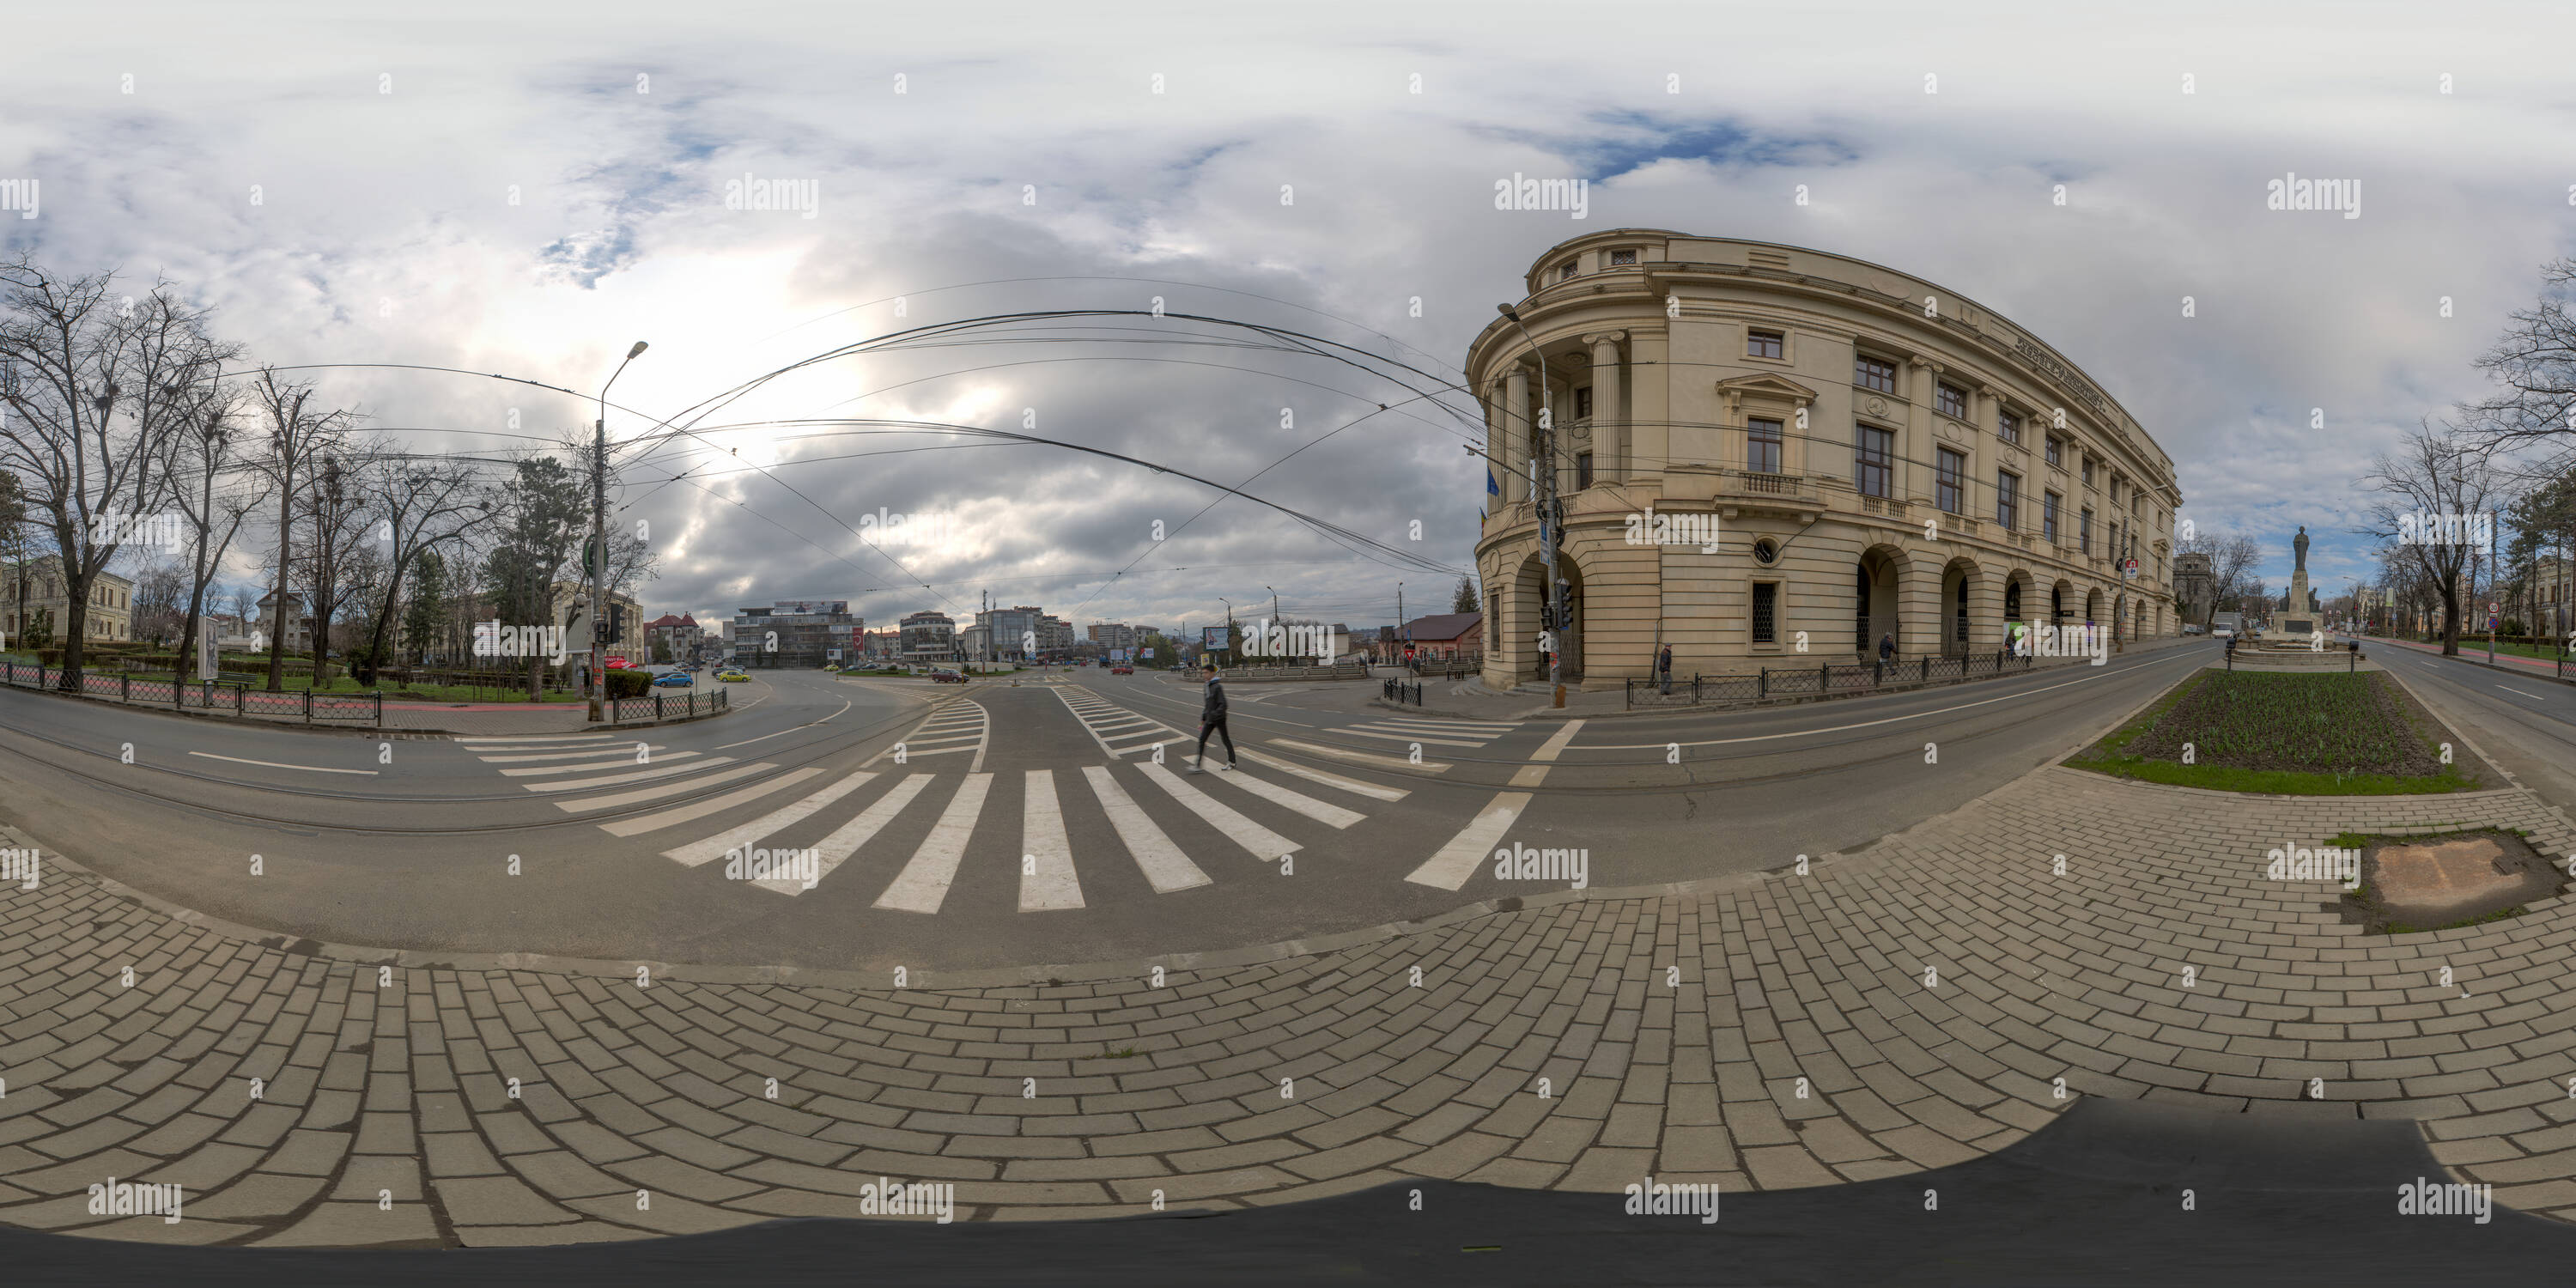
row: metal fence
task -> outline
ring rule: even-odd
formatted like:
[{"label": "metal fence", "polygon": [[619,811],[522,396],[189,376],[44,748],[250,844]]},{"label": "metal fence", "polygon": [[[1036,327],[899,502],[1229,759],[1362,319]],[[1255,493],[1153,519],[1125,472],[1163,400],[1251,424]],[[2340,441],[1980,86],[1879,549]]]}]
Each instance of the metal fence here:
[{"label": "metal fence", "polygon": [[[184,681],[138,676],[131,672],[100,672],[83,669],[78,692],[89,697],[126,704],[231,713],[237,716],[300,720],[306,723],[349,722],[382,725],[383,719],[382,692],[317,694],[306,690],[271,693],[236,681]],[[63,691],[63,669],[14,662],[0,663],[0,680],[13,687]]]},{"label": "metal fence", "polygon": [[641,696],[617,699],[608,705],[611,722],[675,720],[715,714],[729,710],[729,690],[719,687],[705,692],[691,691],[684,694],[668,695],[655,691]]},{"label": "metal fence", "polygon": [[1879,660],[1851,663],[1820,663],[1812,667],[1764,668],[1755,675],[1671,680],[1669,693],[1661,678],[1625,680],[1626,704],[1630,709],[1757,702],[1786,697],[1845,695],[1885,691],[2028,671],[2036,659],[1999,650],[1991,653]]},{"label": "metal fence", "polygon": [[1420,706],[1423,700],[1423,685],[1418,681],[1389,678],[1383,682],[1382,691],[1386,700]]}]

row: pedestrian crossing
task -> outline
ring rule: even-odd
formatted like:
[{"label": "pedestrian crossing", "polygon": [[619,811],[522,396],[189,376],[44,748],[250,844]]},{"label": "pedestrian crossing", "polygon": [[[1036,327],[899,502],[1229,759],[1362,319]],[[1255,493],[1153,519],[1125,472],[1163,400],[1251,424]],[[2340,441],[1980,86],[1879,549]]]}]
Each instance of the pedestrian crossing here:
[{"label": "pedestrian crossing", "polygon": [[[883,882],[871,899],[876,909],[933,916],[949,908],[960,885],[1014,879],[1019,913],[1082,910],[1110,881],[1103,865],[1132,866],[1156,895],[1212,886],[1209,867],[1243,872],[1242,859],[1273,866],[1306,847],[1293,833],[1316,827],[1338,833],[1366,820],[1369,803],[1401,800],[1409,793],[1254,753],[1245,768],[1189,776],[1149,760],[1010,773],[865,767],[834,773],[807,767],[708,800],[598,825],[615,837],[678,833],[658,854],[688,869],[725,871],[719,861],[764,851],[802,855],[809,865],[743,882],[791,898],[834,881]],[[747,820],[689,835],[690,826],[792,790],[804,793]],[[1219,841],[1222,863],[1192,857],[1179,837]],[[1016,839],[1017,864],[996,851]]]},{"label": "pedestrian crossing", "polygon": [[678,784],[668,781],[691,776],[688,785],[697,786],[738,779],[772,766],[745,766],[734,757],[668,749],[665,745],[611,732],[453,738],[481,763],[492,765],[503,779],[531,792],[550,796],[644,783],[663,783],[667,786],[574,801],[558,800],[557,805],[572,812],[609,808],[652,799]]},{"label": "pedestrian crossing", "polygon": [[1424,747],[1480,748],[1519,727],[1512,723],[1417,717],[1389,717],[1377,721],[1338,728],[1329,732],[1343,735],[1410,744],[1417,743]]},{"label": "pedestrian crossing", "polygon": [[1189,734],[1105,700],[1087,687],[1069,684],[1054,691],[1106,753],[1116,758],[1174,741],[1191,742]]},{"label": "pedestrian crossing", "polygon": [[991,724],[989,712],[979,701],[960,700],[940,705],[925,721],[869,763],[890,755],[898,765],[907,765],[916,757],[961,754],[971,755],[966,767],[969,773],[980,771],[989,745]]}]

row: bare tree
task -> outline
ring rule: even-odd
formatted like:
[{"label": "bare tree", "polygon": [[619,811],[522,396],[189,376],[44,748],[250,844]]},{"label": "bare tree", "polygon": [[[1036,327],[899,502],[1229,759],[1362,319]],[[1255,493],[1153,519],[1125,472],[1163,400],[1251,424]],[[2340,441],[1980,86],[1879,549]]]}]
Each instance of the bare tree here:
[{"label": "bare tree", "polygon": [[275,570],[267,691],[281,692],[291,571],[297,480],[318,471],[320,457],[340,449],[347,438],[348,414],[339,411],[323,412],[309,406],[314,387],[309,383],[280,380],[273,368],[261,368],[252,386],[252,398],[269,423],[270,434],[266,455],[257,466],[277,488],[278,534],[272,560]]},{"label": "bare tree", "polygon": [[2541,293],[2534,307],[2511,313],[2508,329],[2475,364],[2503,387],[2496,396],[2462,407],[2464,433],[2489,449],[2541,448],[2553,464],[2564,464],[2571,448],[2576,448],[2576,314],[2571,314],[2571,297],[2576,297],[2576,259],[2562,259],[2543,267]]},{"label": "bare tree", "polygon": [[[187,415],[191,430],[172,435],[173,458],[167,468],[183,482],[174,489],[174,500],[187,521],[193,540],[186,609],[177,650],[182,675],[192,666],[212,582],[247,517],[266,503],[269,496],[264,474],[237,458],[244,434],[232,423],[242,412],[243,393],[215,379],[200,387],[200,396]],[[192,476],[196,484],[194,490],[184,481]]]},{"label": "bare tree", "polygon": [[186,427],[192,386],[235,353],[205,335],[206,312],[179,299],[170,284],[157,282],[142,298],[116,295],[111,274],[65,277],[41,268],[23,251],[0,265],[0,404],[0,468],[19,476],[31,508],[41,515],[58,554],[67,600],[62,688],[79,692],[90,595],[96,579],[141,522],[164,509],[174,489],[165,442]]},{"label": "bare tree", "polygon": [[360,485],[369,495],[384,561],[365,662],[370,675],[360,677],[366,683],[387,655],[387,634],[394,624],[405,580],[427,554],[446,548],[461,548],[469,528],[489,515],[493,504],[490,494],[470,465],[381,452],[360,473]]},{"label": "bare tree", "polygon": [[2372,505],[2369,526],[2359,531],[2397,544],[2430,583],[2428,590],[2443,605],[2443,654],[2456,656],[2461,629],[2463,591],[2474,592],[2474,580],[2487,553],[2464,541],[2426,540],[2420,524],[2400,524],[2407,516],[2469,516],[2490,513],[2501,498],[2504,479],[2483,448],[2447,428],[2441,433],[2427,425],[2408,435],[2397,454],[2379,454],[2364,483],[2387,498]]},{"label": "bare tree", "polygon": [[[333,639],[332,627],[344,605],[369,598],[378,562],[373,556],[367,497],[354,482],[364,459],[333,453],[324,455],[302,507],[311,531],[297,565],[303,582],[312,591],[307,608],[313,620],[313,687],[320,688],[330,680],[328,660]],[[362,443],[352,449],[362,454],[366,449]]]},{"label": "bare tree", "polygon": [[157,646],[170,641],[179,631],[187,589],[187,571],[176,559],[155,559],[136,570],[130,608],[131,635],[134,639],[150,641]]}]

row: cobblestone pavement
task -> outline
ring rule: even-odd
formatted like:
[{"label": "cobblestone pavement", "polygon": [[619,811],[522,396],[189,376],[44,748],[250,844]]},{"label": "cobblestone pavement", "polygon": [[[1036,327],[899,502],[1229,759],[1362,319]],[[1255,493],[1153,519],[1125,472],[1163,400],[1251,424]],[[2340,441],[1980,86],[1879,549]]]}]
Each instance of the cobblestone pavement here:
[{"label": "cobblestone pavement", "polygon": [[[691,982],[685,969],[631,975],[373,965],[266,946],[142,906],[73,871],[0,894],[0,1223],[118,1238],[301,1245],[544,1243],[700,1231],[781,1217],[861,1214],[860,1187],[879,1178],[953,1183],[958,1220],[1087,1217],[1168,1207],[1279,1203],[1421,1176],[1611,1193],[1645,1175],[1763,1189],[1835,1184],[1957,1163],[2018,1141],[2080,1095],[2182,1100],[2228,1110],[2421,1119],[2439,1158],[2519,1207],[2576,1211],[2576,1021],[2567,958],[2576,912],[2560,897],[2517,919],[2432,934],[2368,939],[2323,909],[2331,884],[2264,880],[2264,850],[2359,831],[2443,831],[2463,823],[2520,827],[2548,854],[2576,845],[2569,822],[2518,789],[2433,798],[2251,799],[2045,769],[1861,853],[1687,894],[1552,896],[1319,956],[1059,985],[917,988]],[[91,1215],[86,1187],[113,1179],[184,1185],[185,1221]]]}]

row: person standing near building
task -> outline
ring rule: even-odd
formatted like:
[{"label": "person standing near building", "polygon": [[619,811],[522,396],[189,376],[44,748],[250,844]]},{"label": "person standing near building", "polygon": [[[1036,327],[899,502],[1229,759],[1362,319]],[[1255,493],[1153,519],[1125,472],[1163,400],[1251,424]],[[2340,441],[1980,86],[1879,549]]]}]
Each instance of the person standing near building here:
[{"label": "person standing near building", "polygon": [[1661,682],[1661,692],[1665,695],[1669,695],[1671,691],[1672,647],[1668,644],[1661,649],[1657,667]]},{"label": "person standing near building", "polygon": [[1210,733],[1214,732],[1221,738],[1228,755],[1227,769],[1236,768],[1236,755],[1227,726],[1227,702],[1216,662],[1210,658],[1204,664],[1206,676],[1201,728],[1198,735],[1196,754],[1192,768],[1193,773],[1205,772],[1205,748]]}]

